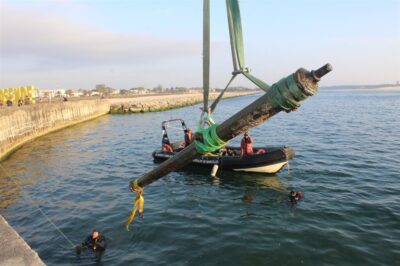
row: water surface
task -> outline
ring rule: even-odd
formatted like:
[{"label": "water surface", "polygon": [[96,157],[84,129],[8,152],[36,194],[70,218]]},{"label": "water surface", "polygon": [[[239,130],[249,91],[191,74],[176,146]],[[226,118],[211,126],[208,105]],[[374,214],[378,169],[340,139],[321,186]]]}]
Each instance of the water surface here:
[{"label": "water surface", "polygon": [[[109,241],[109,247],[102,259],[103,265],[293,265],[400,265],[400,139],[400,92],[336,92],[322,91],[304,103],[297,112],[279,114],[263,125],[250,131],[257,145],[289,145],[297,151],[290,165],[290,172],[286,169],[276,175],[233,173],[219,173],[220,179],[211,178],[208,171],[193,168],[170,174],[145,189],[145,213],[143,219],[134,221],[130,232],[125,231],[123,224],[130,212],[133,202],[133,195],[128,188],[129,181],[140,176],[155,166],[151,158],[151,152],[160,145],[160,125],[163,120],[181,117],[194,129],[199,115],[199,105],[165,112],[127,115],[109,115],[47,135],[25,145],[1,165],[21,187],[16,186],[0,168],[0,212],[49,265],[96,265],[92,259],[84,257],[78,261],[67,242],[28,200],[32,198],[74,243],[80,243],[93,228],[101,229]],[[256,95],[222,101],[214,117],[220,122],[254,100]],[[287,204],[287,193],[291,188],[305,192],[305,199],[294,208]],[[238,139],[231,142],[238,145]]]}]

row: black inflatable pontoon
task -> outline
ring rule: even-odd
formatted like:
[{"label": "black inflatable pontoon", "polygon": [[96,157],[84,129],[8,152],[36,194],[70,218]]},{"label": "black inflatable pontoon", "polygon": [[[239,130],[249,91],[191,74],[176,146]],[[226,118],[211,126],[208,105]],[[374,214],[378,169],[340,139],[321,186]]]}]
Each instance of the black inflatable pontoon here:
[{"label": "black inflatable pontoon", "polygon": [[[224,153],[216,152],[205,155],[193,160],[192,165],[202,166],[211,168],[215,165],[218,165],[220,170],[226,170],[252,172],[265,173],[270,173],[270,174],[279,172],[288,162],[294,155],[294,149],[284,146],[282,147],[258,147],[254,148],[254,154],[250,156],[240,156],[240,147],[224,147],[229,151]],[[176,128],[170,125],[179,121],[184,133],[188,130],[185,123],[182,119],[174,119],[172,120],[164,121],[162,124],[162,144],[166,143],[172,146],[174,152],[166,152],[161,149],[153,151],[153,157],[156,162],[161,162],[170,158],[183,149],[184,145],[184,141],[179,141],[171,144],[167,132],[167,127]],[[262,149],[262,153],[258,153],[261,151]]]}]

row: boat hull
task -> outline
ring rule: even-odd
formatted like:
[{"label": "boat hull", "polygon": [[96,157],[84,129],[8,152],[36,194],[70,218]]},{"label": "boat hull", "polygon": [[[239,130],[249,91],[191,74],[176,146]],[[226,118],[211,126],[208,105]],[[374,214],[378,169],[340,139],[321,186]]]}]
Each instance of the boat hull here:
[{"label": "boat hull", "polygon": [[[262,149],[266,152],[262,154],[256,154],[249,156],[224,156],[220,155],[202,156],[193,160],[191,165],[206,167],[210,168],[214,165],[218,165],[220,170],[226,171],[238,171],[273,174],[279,172],[288,162],[294,155],[294,150],[289,147],[262,147],[258,148],[255,148],[255,151]],[[153,157],[156,162],[161,162],[173,157],[178,151],[174,152],[164,152],[160,150],[153,151]],[[230,148],[230,149],[239,153],[239,148]]]},{"label": "boat hull", "polygon": [[264,173],[273,174],[279,172],[282,168],[288,164],[288,161],[285,161],[277,163],[263,166],[245,168],[235,169],[232,170],[236,171],[251,172],[260,173]]}]

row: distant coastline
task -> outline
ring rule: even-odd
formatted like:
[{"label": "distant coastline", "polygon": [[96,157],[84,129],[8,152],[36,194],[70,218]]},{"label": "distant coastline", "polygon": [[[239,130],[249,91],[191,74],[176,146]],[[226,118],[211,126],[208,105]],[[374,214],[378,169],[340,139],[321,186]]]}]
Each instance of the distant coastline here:
[{"label": "distant coastline", "polygon": [[338,91],[347,91],[360,92],[373,91],[377,92],[388,91],[400,91],[400,84],[398,85],[394,85],[384,84],[382,85],[347,85],[331,86],[321,87],[321,90]]},{"label": "distant coastline", "polygon": [[400,91],[400,86],[391,86],[389,87],[381,87],[373,89],[369,89],[372,91]]}]

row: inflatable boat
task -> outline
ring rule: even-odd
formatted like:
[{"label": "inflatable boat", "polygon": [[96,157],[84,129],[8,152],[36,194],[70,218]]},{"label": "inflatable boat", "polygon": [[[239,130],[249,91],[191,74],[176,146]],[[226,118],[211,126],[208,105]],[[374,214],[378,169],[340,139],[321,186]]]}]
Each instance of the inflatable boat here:
[{"label": "inflatable boat", "polygon": [[[207,154],[193,160],[191,164],[193,166],[199,166],[212,168],[215,164],[219,166],[219,170],[226,171],[240,171],[273,174],[279,172],[284,166],[288,164],[289,160],[293,158],[294,154],[294,150],[292,148],[284,146],[280,147],[254,147],[252,155],[244,156],[240,156],[240,147],[232,147],[226,146],[223,153],[219,151]],[[172,120],[164,121],[162,124],[162,137],[163,135],[162,145],[167,144],[172,147],[172,151],[164,151],[161,149],[155,150],[152,155],[155,162],[161,162],[169,159],[182,150],[184,146],[184,141],[179,141],[171,143],[168,136],[167,129],[172,122],[180,122],[184,132],[187,132],[187,128],[184,121],[181,119],[174,119]]]}]

